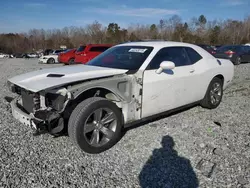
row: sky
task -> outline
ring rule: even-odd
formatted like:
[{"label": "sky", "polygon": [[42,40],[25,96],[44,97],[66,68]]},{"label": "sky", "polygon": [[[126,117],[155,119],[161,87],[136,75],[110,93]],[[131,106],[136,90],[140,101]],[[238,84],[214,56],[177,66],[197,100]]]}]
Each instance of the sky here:
[{"label": "sky", "polygon": [[195,17],[204,14],[208,20],[219,19],[217,20],[232,19],[242,20],[250,15],[250,0],[122,0],[71,0],[4,0],[0,4],[1,9],[0,14],[0,33],[6,33],[11,32],[15,33],[20,32],[26,32],[30,29],[34,28],[39,29],[49,29],[62,28],[68,26],[84,26],[92,23],[96,21],[106,26],[112,22],[118,23],[123,29],[130,25],[139,23],[144,24],[158,24],[160,19],[167,19],[174,15],[179,15],[184,21],[188,21]]}]

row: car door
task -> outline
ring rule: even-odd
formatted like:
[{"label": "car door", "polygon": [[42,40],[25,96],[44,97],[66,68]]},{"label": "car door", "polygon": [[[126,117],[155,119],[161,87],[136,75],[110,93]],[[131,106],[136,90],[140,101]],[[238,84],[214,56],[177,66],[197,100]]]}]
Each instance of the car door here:
[{"label": "car door", "polygon": [[[197,95],[192,95],[200,89],[194,85],[197,83],[197,76],[195,76],[195,68],[188,55],[184,47],[167,47],[160,50],[159,51],[152,60],[144,72],[143,79],[142,111],[142,118],[146,117],[176,108],[197,101]],[[166,70],[159,74],[156,73],[156,71],[159,67],[162,61],[171,61],[176,64],[174,70]],[[202,58],[198,53],[198,57],[197,62]]]}]

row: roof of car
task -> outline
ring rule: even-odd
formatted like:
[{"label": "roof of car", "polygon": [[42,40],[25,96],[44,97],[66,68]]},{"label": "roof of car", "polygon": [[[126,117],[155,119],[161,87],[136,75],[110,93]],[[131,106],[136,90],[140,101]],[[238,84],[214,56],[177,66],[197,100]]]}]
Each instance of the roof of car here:
[{"label": "roof of car", "polygon": [[173,46],[193,46],[191,47],[197,46],[192,44],[182,42],[166,41],[140,41],[138,42],[129,42],[121,44],[118,45],[121,46],[128,46],[132,45],[139,46],[149,46],[158,47]]},{"label": "roof of car", "polygon": [[158,50],[165,47],[179,47],[177,46],[184,47],[190,47],[194,49],[199,52],[199,54],[203,56],[204,57],[209,58],[213,58],[215,57],[202,48],[194,44],[186,43],[182,42],[166,41],[140,41],[138,42],[129,42],[121,44],[116,45],[119,46],[141,46],[154,47],[155,50]]},{"label": "roof of car", "polygon": [[80,46],[113,46],[113,44],[94,44],[91,43],[87,44],[80,44]]}]

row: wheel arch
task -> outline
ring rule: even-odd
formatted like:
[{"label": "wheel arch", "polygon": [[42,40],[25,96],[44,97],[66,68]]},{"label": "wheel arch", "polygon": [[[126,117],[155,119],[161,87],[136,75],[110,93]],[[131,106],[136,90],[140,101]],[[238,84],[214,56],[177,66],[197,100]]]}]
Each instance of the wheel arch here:
[{"label": "wheel arch", "polygon": [[[120,103],[124,100],[116,94],[116,93],[109,89],[104,87],[93,87],[91,88],[85,89],[85,90],[75,96],[73,100],[66,106],[64,113],[67,116],[65,117],[69,117],[72,112],[79,103],[89,98],[94,97],[101,97],[109,100],[113,102],[122,110]],[[74,96],[74,91],[73,94]]]},{"label": "wheel arch", "polygon": [[121,98],[116,94],[115,93],[115,92],[108,88],[97,86],[95,87],[93,87],[86,89],[79,94],[74,98],[77,100],[84,100],[86,99],[94,96],[106,98],[112,101],[121,101]]},{"label": "wheel arch", "polygon": [[75,57],[70,57],[67,62],[68,63],[70,63],[71,60],[75,60]]},{"label": "wheel arch", "polygon": [[51,59],[54,59],[55,62],[55,58],[51,57],[47,60],[47,65]]},{"label": "wheel arch", "polygon": [[[222,84],[224,85],[224,76],[221,74],[217,74],[219,75],[214,76],[214,78],[218,78],[222,80]],[[211,79],[211,81],[212,81],[212,80]]]},{"label": "wheel arch", "polygon": [[207,92],[208,88],[210,84],[214,78],[218,78],[222,80],[222,87],[224,84],[224,76],[221,74],[216,74],[218,75],[214,75],[208,83],[207,82],[206,88],[203,94],[203,98],[204,98]]}]

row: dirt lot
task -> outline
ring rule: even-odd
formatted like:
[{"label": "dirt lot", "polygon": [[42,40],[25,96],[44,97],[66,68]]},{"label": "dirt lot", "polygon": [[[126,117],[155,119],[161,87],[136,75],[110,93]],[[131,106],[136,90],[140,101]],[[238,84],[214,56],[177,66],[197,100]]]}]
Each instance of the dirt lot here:
[{"label": "dirt lot", "polygon": [[32,136],[32,131],[12,118],[9,104],[4,100],[4,96],[13,96],[7,89],[5,80],[15,75],[42,68],[59,66],[61,65],[38,65],[37,60],[10,59],[8,60],[0,60],[0,174],[0,187],[118,187],[128,188],[133,187],[162,187],[166,188],[179,187],[221,187],[250,187],[250,64],[245,64],[235,67],[235,78],[230,88],[225,91],[222,104],[216,110],[207,110],[198,106],[193,108],[149,123],[142,126],[138,126],[128,130],[120,142],[111,149],[99,155],[91,155],[83,153],[72,144],[67,136],[63,136],[55,138],[47,134],[35,137]]}]

